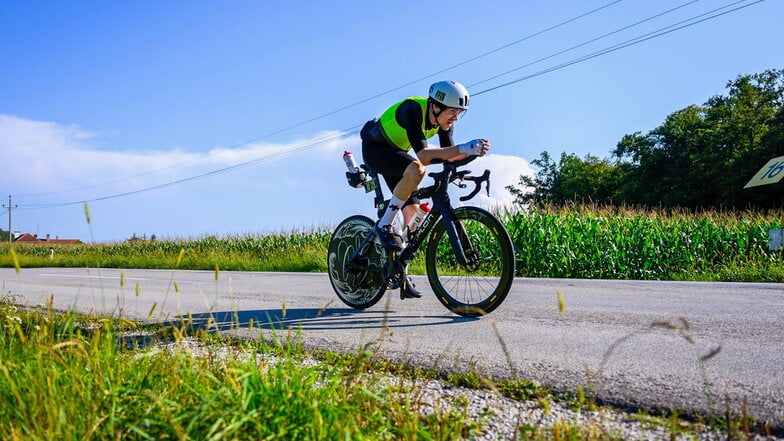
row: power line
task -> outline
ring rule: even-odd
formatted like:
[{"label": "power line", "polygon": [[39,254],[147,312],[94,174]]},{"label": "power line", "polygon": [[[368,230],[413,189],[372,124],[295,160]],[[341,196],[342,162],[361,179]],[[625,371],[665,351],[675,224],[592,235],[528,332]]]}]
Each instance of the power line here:
[{"label": "power line", "polygon": [[[539,63],[587,45],[610,36],[632,28],[665,15],[683,8],[701,0],[692,0],[670,9],[636,22],[632,24],[594,38],[547,56],[528,63],[506,72],[492,76],[481,81],[468,85],[471,87],[485,83],[508,74]],[[740,3],[748,0],[739,0]],[[475,93],[471,95],[478,95]]]},{"label": "power line", "polygon": [[[609,47],[547,69],[506,82],[501,84],[472,94],[474,96],[479,95],[518,83],[548,73],[619,50],[631,46],[707,21],[754,5],[762,2],[766,0],[760,0],[698,20],[692,21],[696,19],[736,4],[744,2],[748,0],[741,0],[699,15],[672,25],[667,26],[654,31]],[[509,71],[503,74],[495,76],[494,78],[516,71],[523,67],[520,67]]]},{"label": "power line", "polygon": [[45,193],[21,194],[16,196],[39,196],[60,194],[90,189],[146,176],[171,169],[179,166],[210,157],[221,152],[235,149],[308,124],[362,104],[417,83],[424,80],[457,68],[498,52],[569,24],[608,8],[624,0],[614,0],[603,5],[543,29],[527,35],[516,40],[493,49],[435,72],[378,93],[355,102],[319,115],[304,121],[273,131],[261,136],[240,143],[226,149],[221,149],[217,151],[164,167],[131,176],[82,187]]},{"label": "power line", "polygon": [[[686,28],[739,10],[760,3],[766,0],[759,0],[722,12],[716,12],[749,0],[740,0],[671,25],[666,26],[653,31],[581,57],[563,63],[472,94],[476,96],[579,63]],[[356,129],[360,126],[356,126],[332,136],[288,149],[272,154],[209,172],[153,186],[117,194],[84,200],[53,204],[23,205],[26,209],[47,208],[87,203],[117,198],[154,190],[221,174],[286,155],[311,148],[329,141],[358,133]],[[699,0],[693,0],[679,6],[613,32],[607,34],[545,58],[549,58],[637,25],[686,6]],[[530,63],[471,85],[472,87],[529,66],[534,63]],[[326,116],[348,108],[361,102],[324,114]],[[291,127],[297,127],[320,118],[318,117]],[[273,133],[279,133],[290,128],[286,128]]]},{"label": "power line", "polygon": [[[200,174],[153,186],[111,195],[89,199],[59,203],[49,204],[38,204],[22,205],[19,209],[33,209],[50,208],[75,205],[118,198],[155,190],[222,174],[262,162],[268,161],[276,158],[312,148],[330,141],[338,139],[358,133],[358,125],[334,135],[316,140],[312,142],[295,146],[291,148],[257,158],[219,169]],[[353,132],[345,133],[352,130]]]}]

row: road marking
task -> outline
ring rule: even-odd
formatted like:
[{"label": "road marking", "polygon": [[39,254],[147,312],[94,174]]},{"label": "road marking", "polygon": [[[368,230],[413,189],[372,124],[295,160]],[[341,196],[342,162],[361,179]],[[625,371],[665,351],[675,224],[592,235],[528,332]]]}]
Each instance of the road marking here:
[{"label": "road marking", "polygon": [[[51,274],[43,273],[38,276],[47,277],[51,277],[74,278],[97,279],[113,279],[118,280],[122,278],[118,276],[87,275],[77,275],[55,274]],[[150,280],[145,278],[140,278],[124,277],[125,280],[130,280],[143,281]]]}]

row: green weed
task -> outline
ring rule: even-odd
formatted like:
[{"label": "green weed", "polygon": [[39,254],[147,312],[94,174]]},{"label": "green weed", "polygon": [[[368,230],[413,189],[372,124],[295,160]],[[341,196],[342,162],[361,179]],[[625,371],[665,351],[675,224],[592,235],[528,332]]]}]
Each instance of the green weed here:
[{"label": "green weed", "polygon": [[[334,364],[309,365],[300,361],[301,349],[296,346],[278,346],[271,357],[265,356],[267,345],[244,343],[242,351],[221,352],[210,349],[195,352],[183,345],[168,351],[146,349],[117,344],[128,322],[100,319],[88,326],[71,314],[55,314],[51,308],[32,312],[4,302],[0,306],[0,438],[78,440],[101,439],[209,439],[213,440],[302,439],[413,439],[447,440],[469,435],[480,429],[480,424],[467,416],[465,403],[454,405],[448,410],[432,409],[423,412],[415,387],[398,382],[386,383],[367,373],[367,357],[346,358]],[[176,340],[183,338],[183,330],[175,330],[168,334]]]}]

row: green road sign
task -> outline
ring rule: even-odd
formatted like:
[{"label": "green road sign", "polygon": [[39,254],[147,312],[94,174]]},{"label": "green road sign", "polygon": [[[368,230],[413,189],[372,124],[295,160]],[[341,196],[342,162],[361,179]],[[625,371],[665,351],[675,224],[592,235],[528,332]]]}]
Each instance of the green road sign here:
[{"label": "green road sign", "polygon": [[779,156],[781,157],[774,158],[768,161],[757,173],[744,187],[745,188],[770,184],[777,183],[784,177],[784,156]]}]

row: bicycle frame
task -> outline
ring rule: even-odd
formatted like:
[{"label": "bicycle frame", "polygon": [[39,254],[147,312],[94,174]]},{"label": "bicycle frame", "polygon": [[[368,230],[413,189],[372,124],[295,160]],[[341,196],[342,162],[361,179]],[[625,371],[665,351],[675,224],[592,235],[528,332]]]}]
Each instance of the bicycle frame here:
[{"label": "bicycle frame", "polygon": [[[412,260],[439,220],[444,219],[445,229],[450,240],[456,260],[460,265],[471,266],[479,264],[474,252],[466,256],[466,250],[472,250],[470,241],[461,224],[456,222],[448,190],[448,184],[457,179],[474,180],[476,187],[473,192],[460,200],[468,200],[478,193],[482,182],[487,181],[489,194],[489,170],[480,177],[467,176],[467,171],[457,172],[457,164],[444,163],[444,169],[440,172],[428,174],[434,179],[434,185],[416,190],[412,196],[422,199],[431,199],[433,203],[432,209],[425,217],[422,223],[408,239],[407,245],[398,255],[392,254],[387,263],[396,262],[404,269]],[[365,187],[367,192],[375,190],[375,205],[378,210],[378,217],[382,215],[389,201],[385,198],[376,172],[363,165],[371,179]],[[375,231],[371,231],[362,241],[349,260],[353,265],[362,266],[355,263],[358,257],[362,255],[375,236]],[[379,270],[384,268],[368,268],[363,269]]]},{"label": "bicycle frame", "polygon": [[[474,188],[458,198],[465,202],[477,195],[485,181],[489,197],[489,170],[480,176],[472,176],[470,170],[458,170],[476,157],[472,156],[456,161],[442,161],[444,169],[427,175],[435,180],[433,184],[416,190],[412,195],[421,200],[431,200],[431,209],[416,230],[408,232],[407,244],[399,251],[383,247],[378,238],[378,222],[363,214],[354,214],[341,221],[334,230],[327,250],[327,263],[330,282],[334,291],[342,302],[354,309],[366,309],[376,304],[387,290],[400,288],[400,299],[419,297],[408,274],[408,269],[416,254],[421,251],[426,277],[438,301],[455,314],[466,317],[479,317],[495,310],[504,300],[511,290],[515,272],[515,252],[513,243],[502,221],[485,209],[474,206],[453,207],[448,191],[450,183],[464,189],[470,185],[465,181],[473,181]],[[375,205],[379,219],[386,211],[390,201],[385,198],[379,183],[379,174],[362,164],[363,171],[350,171],[346,174],[350,187],[365,187],[366,194],[375,191]]]},{"label": "bicycle frame", "polygon": [[449,166],[445,166],[444,171],[437,173],[431,173],[430,176],[434,178],[435,182],[433,186],[417,190],[414,195],[420,198],[430,198],[433,203],[433,207],[420,226],[409,239],[409,245],[401,252],[400,259],[405,265],[409,263],[440,218],[444,218],[446,230],[452,244],[452,248],[457,261],[462,265],[468,265],[464,250],[471,248],[461,224],[454,222],[453,210],[448,192],[448,184],[452,170]]}]

